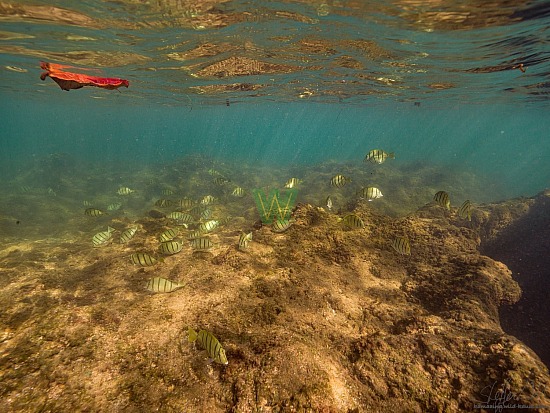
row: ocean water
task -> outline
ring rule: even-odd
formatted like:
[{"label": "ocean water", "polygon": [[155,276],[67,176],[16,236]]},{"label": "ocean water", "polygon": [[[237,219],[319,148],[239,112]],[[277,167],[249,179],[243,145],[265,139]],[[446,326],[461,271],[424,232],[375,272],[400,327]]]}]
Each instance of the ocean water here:
[{"label": "ocean water", "polygon": [[[279,314],[292,314],[292,307],[266,300],[264,305],[242,292],[257,286],[258,296],[300,296],[301,292],[287,290],[300,265],[292,261],[296,240],[316,243],[304,235],[284,235],[290,252],[263,225],[252,191],[282,189],[289,178],[299,178],[296,202],[328,212],[318,219],[338,233],[337,220],[349,213],[356,212],[388,227],[366,223],[373,235],[364,239],[335,235],[337,268],[352,255],[393,253],[387,238],[405,223],[417,210],[433,213],[433,195],[442,189],[450,194],[452,211],[433,215],[467,232],[478,230],[496,203],[515,205],[548,189],[550,181],[550,6],[547,1],[439,2],[417,0],[387,1],[176,1],[113,1],[13,1],[0,3],[0,239],[0,299],[7,310],[1,318],[2,375],[7,381],[0,393],[12,411],[147,411],[167,403],[164,411],[292,411],[301,396],[259,398],[248,404],[238,397],[234,370],[224,376],[213,366],[203,367],[189,350],[180,351],[182,331],[192,324],[212,329],[228,353],[229,365],[256,366],[248,354],[268,354],[270,339],[248,332],[251,325],[282,338],[290,331],[301,335],[307,328],[274,329],[295,321],[277,322]],[[175,224],[164,216],[175,210],[154,204],[160,199],[192,199],[196,204],[208,194],[217,198],[209,213],[222,224],[212,235],[215,251],[197,255],[185,242],[184,250],[151,269],[133,266],[130,254],[144,251],[158,257],[158,235]],[[127,79],[130,87],[111,91],[91,86],[64,92],[51,78],[41,79],[40,61],[66,65],[66,72]],[[516,280],[522,273],[521,259],[544,263],[544,229],[528,227],[517,231],[536,244],[518,259],[514,245],[492,247],[495,257],[511,267]],[[146,294],[144,286],[155,275],[183,283],[181,289],[162,298]],[[548,364],[548,352],[542,351],[550,330],[543,320],[538,328],[532,327],[522,338]],[[373,262],[369,273],[416,274],[401,257]],[[519,307],[540,309],[530,319],[544,320],[547,295],[536,295],[537,305],[530,306],[528,284]],[[331,380],[332,391],[342,411],[364,411]],[[365,186],[378,186],[385,196],[370,203],[359,200],[358,191]],[[373,148],[396,154],[379,166],[363,160]],[[474,206],[474,225],[457,218],[457,209],[468,198]],[[513,306],[506,333],[517,334],[526,321]],[[92,236],[114,226],[113,241],[94,249]],[[254,232],[250,252],[237,251],[236,244],[241,232]],[[125,246],[118,242],[122,230],[137,226],[136,238]],[[426,411],[438,411],[444,391],[419,406]],[[546,204],[538,198],[536,223],[547,225]],[[532,289],[541,291],[547,271],[537,264],[530,267],[541,281]],[[353,315],[339,319],[331,337],[350,319],[359,324],[366,317]],[[352,178],[342,189],[329,183],[337,173]],[[351,293],[340,299],[353,309],[365,303]],[[319,297],[346,290],[348,284],[337,282]],[[147,379],[164,377],[155,389],[136,372],[147,370]],[[85,215],[86,208],[97,208],[109,214],[96,218]],[[79,349],[56,360],[60,347]],[[307,406],[317,412],[314,386]],[[207,220],[197,218],[180,238]],[[284,365],[274,368],[268,360],[264,371],[284,371]],[[246,191],[242,198],[231,195],[236,186]],[[91,384],[80,387],[78,375],[85,375]],[[460,400],[448,411],[466,411]],[[27,376],[39,380],[26,391]],[[390,404],[379,404],[380,411],[395,411]],[[226,274],[234,274],[235,282],[220,281]],[[190,400],[199,400],[193,409],[184,410]],[[176,357],[173,368],[161,359]],[[329,195],[335,204],[330,211],[325,202]],[[280,291],[270,292],[272,276]],[[188,369],[182,380],[176,368]],[[131,188],[131,194],[117,193],[122,188]],[[312,333],[306,340],[323,340]],[[57,400],[61,385],[67,391]],[[214,182],[221,175],[229,182]],[[33,362],[44,366],[38,373]]]}]

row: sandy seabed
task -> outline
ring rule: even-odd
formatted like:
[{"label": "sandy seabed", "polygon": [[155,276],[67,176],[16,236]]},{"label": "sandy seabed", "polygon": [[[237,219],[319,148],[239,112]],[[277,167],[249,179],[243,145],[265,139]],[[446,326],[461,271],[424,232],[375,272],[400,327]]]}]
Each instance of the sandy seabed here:
[{"label": "sandy seabed", "polygon": [[[40,214],[51,222],[66,214],[66,225],[49,237],[22,237],[27,220],[16,223],[17,211],[2,215],[0,225],[6,237],[0,246],[0,412],[422,412],[515,411],[526,405],[533,412],[550,408],[550,377],[547,368],[530,348],[502,330],[498,308],[519,301],[522,292],[507,266],[479,252],[483,243],[495,245],[503,232],[550,196],[545,192],[536,197],[475,206],[470,222],[431,202],[404,216],[395,210],[382,211],[373,203],[335,194],[337,205],[332,212],[313,200],[325,197],[314,182],[293,213],[294,224],[284,233],[275,233],[260,223],[253,202],[237,208],[228,201],[214,207],[216,214],[233,216],[211,234],[216,246],[208,252],[194,252],[186,242],[182,251],[149,268],[133,265],[129,257],[134,251],[156,251],[159,234],[174,224],[160,214],[148,213],[153,204],[136,200],[127,202],[127,211],[142,209],[141,215],[122,212],[96,218],[66,212],[59,187],[53,206],[41,204]],[[187,327],[210,330],[224,346],[229,362],[227,366],[209,362],[205,350],[187,342]],[[115,237],[132,224],[139,229],[128,244],[113,243],[93,249],[90,237],[109,226],[116,228]],[[149,293],[144,287],[151,277],[163,277],[186,285],[173,293]],[[411,256],[399,255],[389,244],[399,234],[410,238]],[[365,228],[349,230],[338,219],[352,211],[365,221]],[[26,198],[18,214],[33,205],[34,193],[4,199],[4,211]],[[241,231],[253,231],[253,240],[244,252],[236,248]],[[185,192],[194,193],[192,184]]]}]

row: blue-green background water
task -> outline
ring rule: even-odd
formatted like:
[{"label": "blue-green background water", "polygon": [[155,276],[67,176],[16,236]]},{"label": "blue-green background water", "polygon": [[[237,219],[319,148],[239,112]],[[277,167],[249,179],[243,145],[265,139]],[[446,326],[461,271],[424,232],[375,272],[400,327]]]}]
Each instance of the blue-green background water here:
[{"label": "blue-green background water", "polygon": [[110,164],[139,171],[140,166],[170,162],[189,154],[203,154],[219,160],[243,161],[252,164],[273,166],[282,169],[299,164],[311,166],[328,160],[361,162],[371,148],[383,148],[396,153],[397,163],[419,162],[443,166],[449,170],[466,171],[491,177],[504,187],[506,196],[532,195],[548,186],[550,179],[550,141],[547,137],[550,126],[550,118],[545,107],[500,105],[472,105],[458,104],[445,107],[435,107],[427,103],[419,107],[403,102],[356,106],[302,102],[219,105],[181,107],[137,106],[126,107],[109,102],[83,99],[79,91],[64,92],[51,90],[62,99],[47,103],[35,103],[15,97],[3,100],[0,109],[4,116],[1,139],[1,171],[3,176],[12,178],[30,165],[38,157],[55,153],[66,153],[96,165],[97,170]]}]

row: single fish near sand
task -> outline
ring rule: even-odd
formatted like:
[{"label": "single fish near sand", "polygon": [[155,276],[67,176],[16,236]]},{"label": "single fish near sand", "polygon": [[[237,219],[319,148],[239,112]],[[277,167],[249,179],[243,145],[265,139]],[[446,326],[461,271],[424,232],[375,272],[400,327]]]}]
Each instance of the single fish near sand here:
[{"label": "single fish near sand", "polygon": [[120,236],[120,243],[123,244],[128,243],[134,236],[137,230],[137,227],[131,227],[133,228],[129,228],[122,232]]},{"label": "single fish near sand", "polygon": [[213,334],[205,330],[200,330],[198,334],[193,328],[189,327],[188,330],[188,341],[191,343],[196,341],[201,344],[202,347],[205,348],[211,360],[215,361],[215,362],[220,364],[227,365],[228,361],[225,352],[220,343]]},{"label": "single fish near sand", "polygon": [[134,264],[142,266],[150,266],[154,265],[158,262],[163,260],[161,257],[157,258],[147,253],[139,252],[138,252],[131,255],[131,259]]},{"label": "single fish near sand", "polygon": [[107,231],[100,232],[95,234],[92,239],[92,243],[94,247],[98,247],[102,246],[106,244],[111,240],[112,236],[112,233],[116,230],[108,225]]},{"label": "single fish near sand", "polygon": [[181,288],[185,287],[185,284],[171,281],[166,279],[162,277],[154,277],[148,281],[146,287],[149,291],[157,293],[169,293]]}]

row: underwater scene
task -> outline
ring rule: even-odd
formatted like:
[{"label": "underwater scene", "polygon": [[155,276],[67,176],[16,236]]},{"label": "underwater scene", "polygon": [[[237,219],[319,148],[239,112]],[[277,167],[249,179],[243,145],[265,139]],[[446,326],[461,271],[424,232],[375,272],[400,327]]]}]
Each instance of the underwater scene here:
[{"label": "underwater scene", "polygon": [[550,5],[547,1],[329,0],[208,0],[42,1],[0,1],[0,360],[0,412],[348,412],[550,412]]}]

